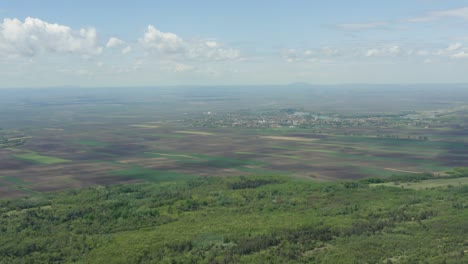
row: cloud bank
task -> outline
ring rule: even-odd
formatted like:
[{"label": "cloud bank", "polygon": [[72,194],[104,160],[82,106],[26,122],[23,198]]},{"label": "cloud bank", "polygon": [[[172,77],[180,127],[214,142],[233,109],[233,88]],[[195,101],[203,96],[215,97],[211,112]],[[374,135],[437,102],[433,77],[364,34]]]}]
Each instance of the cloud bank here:
[{"label": "cloud bank", "polygon": [[160,31],[154,25],[148,25],[146,32],[139,42],[147,51],[155,53],[159,55],[168,55],[173,57],[177,57],[185,59],[212,60],[232,60],[240,58],[240,51],[236,49],[221,47],[217,42],[209,40],[208,41],[198,40],[185,40],[173,33]]},{"label": "cloud bank", "polygon": [[463,7],[461,8],[460,8],[445,10],[431,12],[423,16],[414,18],[411,18],[406,21],[410,22],[427,22],[437,20],[443,18],[451,18],[468,19],[468,7]]},{"label": "cloud bank", "polygon": [[98,38],[96,29],[92,28],[82,28],[78,30],[74,30],[67,26],[58,24],[49,23],[36,18],[27,17],[23,22],[18,19],[4,19],[0,26],[0,53],[33,57],[40,54],[49,53],[72,53],[88,55],[93,55],[100,54],[103,49],[98,43]]}]

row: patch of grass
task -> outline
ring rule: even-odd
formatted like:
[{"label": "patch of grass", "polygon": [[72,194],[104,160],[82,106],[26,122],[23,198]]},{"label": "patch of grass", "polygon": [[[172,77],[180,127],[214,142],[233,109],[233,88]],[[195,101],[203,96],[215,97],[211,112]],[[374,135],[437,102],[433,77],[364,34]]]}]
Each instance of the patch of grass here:
[{"label": "patch of grass", "polygon": [[251,165],[262,165],[266,163],[250,160],[237,159],[228,157],[220,156],[214,156],[199,154],[184,153],[156,152],[147,152],[144,154],[154,157],[162,157],[177,161],[183,163],[194,164],[198,164],[202,166],[221,168],[236,168],[240,166]]},{"label": "patch of grass", "polygon": [[196,176],[170,171],[156,170],[148,169],[143,167],[137,166],[133,166],[126,169],[111,172],[111,174],[120,176],[124,176],[133,178],[140,179],[151,182],[169,182],[182,180],[186,180],[196,178]]},{"label": "patch of grass", "polygon": [[25,182],[20,179],[15,177],[5,176],[0,176],[0,178],[8,183],[7,188],[17,190],[30,195],[36,194],[37,193],[33,191],[28,188],[28,185],[29,187],[30,183]]},{"label": "patch of grass", "polygon": [[166,133],[153,133],[148,135],[162,138],[168,138],[181,139],[186,137],[186,136],[182,134]]},{"label": "patch of grass", "polygon": [[31,152],[32,153],[29,153],[14,155],[14,157],[20,159],[32,162],[39,164],[48,165],[60,163],[70,162],[70,160],[47,156],[45,156]]},{"label": "patch of grass", "polygon": [[80,141],[75,141],[75,143],[86,146],[95,147],[106,147],[110,145],[109,143],[96,141],[92,140],[78,140]]},{"label": "patch of grass", "polygon": [[429,162],[429,161],[424,164],[425,163],[421,163],[420,167],[422,171],[436,171],[440,172],[442,171],[446,171],[450,169],[450,167],[444,166],[437,163],[435,162]]},{"label": "patch of grass", "polygon": [[256,152],[254,152],[236,152],[236,154],[243,155],[251,155],[264,156],[280,158],[293,159],[298,160],[302,160],[302,158],[294,156],[284,155],[276,154],[254,153]]},{"label": "patch of grass", "polygon": [[159,152],[145,152],[145,156],[158,157],[165,158],[181,162],[192,163],[198,162],[201,161],[197,158],[187,154],[179,154],[171,153],[163,152],[165,153]]},{"label": "patch of grass", "polygon": [[27,183],[16,177],[2,176],[0,176],[0,179],[2,179],[11,183],[15,185],[21,186],[28,185],[30,184],[28,183]]},{"label": "patch of grass", "polygon": [[272,148],[279,149],[292,150],[297,151],[312,152],[325,153],[329,153],[333,154],[338,153],[335,151],[319,149],[311,149],[297,148],[293,147],[275,146],[270,147]]},{"label": "patch of grass", "polygon": [[379,177],[384,176],[386,177],[398,174],[398,172],[386,170],[382,168],[383,169],[378,168],[368,167],[361,167],[357,170],[360,172],[365,175],[373,177]]}]

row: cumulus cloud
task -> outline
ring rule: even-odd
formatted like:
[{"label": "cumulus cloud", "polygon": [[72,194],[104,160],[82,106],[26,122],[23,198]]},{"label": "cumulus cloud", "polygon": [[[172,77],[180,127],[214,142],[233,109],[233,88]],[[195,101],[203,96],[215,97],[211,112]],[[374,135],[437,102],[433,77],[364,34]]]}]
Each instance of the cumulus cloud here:
[{"label": "cumulus cloud", "polygon": [[467,54],[467,49],[463,47],[464,46],[460,43],[453,43],[455,44],[451,44],[446,48],[437,50],[432,54],[436,56],[448,57],[456,59],[462,58],[466,58],[468,53]]},{"label": "cumulus cloud", "polygon": [[[365,52],[365,56],[367,57],[384,56],[392,56],[401,55],[403,52],[402,48],[398,46],[395,45],[395,46],[386,47],[382,48],[373,48],[369,49]],[[410,51],[407,53],[410,54],[414,52]]]},{"label": "cumulus cloud", "polygon": [[468,59],[468,48],[461,43],[456,42],[443,47],[435,48],[422,48],[412,45],[403,45],[399,43],[392,44],[376,44],[366,47],[353,47],[337,49],[332,47],[326,46],[321,48],[307,49],[288,49],[282,50],[280,54],[284,61],[291,63],[296,62],[319,62],[321,63],[343,61],[352,61],[358,59],[367,58],[377,60],[386,60],[390,61],[401,60],[414,60],[418,61],[423,60],[432,62],[450,59]]},{"label": "cumulus cloud", "polygon": [[381,54],[381,50],[373,48],[374,49],[371,49],[367,50],[366,55],[368,57],[376,56]]},{"label": "cumulus cloud", "polygon": [[102,47],[99,46],[97,33],[94,28],[82,28],[78,30],[74,30],[67,26],[58,24],[49,23],[36,18],[27,17],[24,21],[15,18],[13,19],[6,18],[0,25],[0,52],[14,55],[29,56],[31,57],[39,54],[50,53],[73,53],[87,55],[95,55],[102,52]]},{"label": "cumulus cloud", "polygon": [[381,22],[356,23],[347,23],[335,25],[339,28],[344,30],[357,31],[365,30],[374,29],[385,27],[388,23],[379,21]]},{"label": "cumulus cloud", "polygon": [[468,58],[468,51],[462,51],[455,53],[451,55],[451,58],[458,59],[463,59]]},{"label": "cumulus cloud", "polygon": [[214,48],[218,46],[218,44],[214,41],[206,41],[205,43],[207,47],[212,48]]},{"label": "cumulus cloud", "polygon": [[336,49],[329,47],[323,47],[321,50],[323,54],[330,56],[338,55],[339,53],[338,49]]},{"label": "cumulus cloud", "polygon": [[307,49],[303,50],[291,49],[284,50],[282,53],[283,59],[288,62],[326,62],[326,59],[330,57],[336,56],[340,54],[339,50],[331,47],[325,46],[325,47],[313,49]]},{"label": "cumulus cloud", "polygon": [[447,49],[447,51],[455,51],[460,49],[461,47],[462,49],[462,44],[460,43],[453,43],[455,44],[451,44]]},{"label": "cumulus cloud", "polygon": [[423,16],[414,18],[407,19],[408,22],[427,22],[437,20],[443,18],[455,18],[468,19],[468,7],[463,7],[461,8],[451,9],[447,10],[437,11],[431,12]]},{"label": "cumulus cloud", "polygon": [[131,52],[132,50],[131,46],[128,46],[122,49],[122,54],[126,54]]},{"label": "cumulus cloud", "polygon": [[176,34],[163,32],[159,31],[155,26],[149,25],[146,32],[140,42],[147,48],[156,50],[162,52],[167,52],[171,53],[182,52],[186,49],[184,41],[179,37]]},{"label": "cumulus cloud", "polygon": [[155,52],[161,55],[176,56],[187,59],[216,60],[227,60],[240,58],[240,51],[236,49],[221,47],[216,41],[185,40],[173,33],[160,31],[154,25],[149,25],[144,35],[140,40],[140,42],[145,49],[151,52]]},{"label": "cumulus cloud", "polygon": [[114,48],[119,47],[125,44],[126,43],[122,40],[115,37],[111,37],[108,41],[106,45],[107,48]]},{"label": "cumulus cloud", "polygon": [[401,53],[402,50],[401,49],[399,46],[393,46],[389,48],[388,47],[388,52],[393,55],[397,55]]},{"label": "cumulus cloud", "polygon": [[187,72],[191,71],[195,69],[193,66],[182,63],[170,62],[168,62],[163,65],[163,69],[167,71],[172,72],[178,73]]},{"label": "cumulus cloud", "polygon": [[108,41],[106,45],[106,48],[110,49],[121,48],[121,53],[123,54],[127,54],[131,52],[133,48],[124,41],[120,39],[115,37],[111,37]]}]

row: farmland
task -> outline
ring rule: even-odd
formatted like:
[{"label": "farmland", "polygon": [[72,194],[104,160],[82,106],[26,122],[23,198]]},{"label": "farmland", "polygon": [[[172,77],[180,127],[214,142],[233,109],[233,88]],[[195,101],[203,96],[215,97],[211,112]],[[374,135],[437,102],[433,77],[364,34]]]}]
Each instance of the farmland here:
[{"label": "farmland", "polygon": [[[209,88],[194,89],[189,87],[157,88],[138,88],[140,93],[131,93],[125,89],[115,89],[110,96],[105,89],[94,90],[48,91],[53,99],[43,97],[42,93],[30,90],[28,96],[12,95],[3,90],[0,115],[2,122],[0,156],[1,160],[0,175],[26,183],[20,189],[9,180],[1,186],[0,197],[4,198],[91,186],[149,181],[164,181],[173,177],[233,176],[272,175],[283,175],[320,181],[350,180],[371,177],[384,177],[396,174],[428,172],[441,175],[453,168],[468,166],[468,122],[463,98],[468,98],[468,94],[462,88],[450,87],[453,91],[441,98],[431,87],[394,88],[390,91],[380,87],[380,93],[373,93],[370,87],[287,87],[298,93],[285,93],[281,87],[258,87],[254,90],[244,91],[245,87]],[[306,94],[299,97],[294,94]]]}]

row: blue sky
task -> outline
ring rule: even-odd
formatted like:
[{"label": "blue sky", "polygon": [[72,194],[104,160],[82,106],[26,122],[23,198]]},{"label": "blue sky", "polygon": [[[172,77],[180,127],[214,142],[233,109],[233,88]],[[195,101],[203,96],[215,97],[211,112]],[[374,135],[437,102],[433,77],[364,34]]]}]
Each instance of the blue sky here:
[{"label": "blue sky", "polygon": [[376,1],[187,1],[34,1],[0,1],[0,87],[71,86],[118,86],[200,84],[214,85],[245,84],[277,84],[303,82],[324,84],[347,83],[421,83],[468,82],[468,3],[463,1],[424,0]]}]

